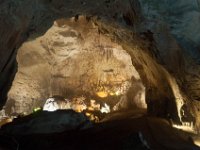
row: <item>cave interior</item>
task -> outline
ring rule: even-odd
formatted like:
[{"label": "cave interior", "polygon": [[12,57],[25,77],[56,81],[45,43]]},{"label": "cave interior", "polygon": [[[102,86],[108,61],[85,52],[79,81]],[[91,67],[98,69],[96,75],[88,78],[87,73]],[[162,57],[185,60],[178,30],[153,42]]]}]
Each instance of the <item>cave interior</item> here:
[{"label": "cave interior", "polygon": [[[198,150],[200,145],[200,105],[198,91],[199,73],[195,68],[199,67],[197,62],[198,56],[194,57],[195,47],[184,46],[181,42],[189,42],[184,40],[184,34],[182,38],[174,37],[181,32],[173,33],[174,29],[169,29],[168,24],[175,22],[167,22],[170,16],[174,17],[169,10],[170,4],[165,1],[165,6],[154,0],[150,3],[143,0],[132,1],[110,0],[95,3],[88,0],[82,1],[67,1],[43,0],[39,2],[35,0],[28,5],[25,1],[20,3],[10,0],[6,2],[2,2],[0,20],[7,15],[11,16],[8,20],[0,23],[0,31],[2,47],[0,47],[1,64],[0,85],[0,149],[5,150],[50,149],[54,150],[73,149],[109,149],[164,150]],[[163,15],[161,9],[169,13],[167,18],[158,18]],[[28,14],[24,13],[23,8],[27,6],[26,10]],[[173,28],[179,27],[177,22]],[[190,33],[185,33],[188,37]],[[182,4],[173,4],[178,6]]]}]

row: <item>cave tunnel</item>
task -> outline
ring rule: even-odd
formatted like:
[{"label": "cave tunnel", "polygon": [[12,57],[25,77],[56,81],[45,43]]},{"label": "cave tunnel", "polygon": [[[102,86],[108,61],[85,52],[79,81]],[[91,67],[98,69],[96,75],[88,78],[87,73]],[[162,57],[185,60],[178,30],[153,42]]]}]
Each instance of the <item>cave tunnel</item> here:
[{"label": "cave tunnel", "polygon": [[[34,149],[31,145],[35,145],[36,149],[146,149],[189,149],[200,149],[194,144],[199,144],[199,110],[198,91],[192,89],[197,86],[196,73],[193,78],[195,82],[191,83],[190,72],[194,72],[188,65],[195,65],[195,58],[188,56],[184,46],[173,35],[163,20],[159,18],[155,26],[148,18],[154,17],[146,15],[146,4],[151,10],[156,3],[147,3],[142,0],[134,1],[108,0],[99,2],[83,1],[63,1],[57,2],[53,0],[31,1],[29,5],[24,1],[20,3],[11,0],[3,3],[0,7],[4,13],[0,19],[4,21],[0,24],[1,44],[0,50],[1,62],[0,67],[1,71],[0,78],[0,102],[1,106],[0,117],[0,149]],[[9,14],[4,8],[10,9]],[[11,16],[5,20],[6,15]],[[24,13],[23,7],[28,13]],[[159,7],[163,6],[159,2]],[[115,136],[116,132],[120,134]],[[101,144],[97,141],[101,140]]]}]

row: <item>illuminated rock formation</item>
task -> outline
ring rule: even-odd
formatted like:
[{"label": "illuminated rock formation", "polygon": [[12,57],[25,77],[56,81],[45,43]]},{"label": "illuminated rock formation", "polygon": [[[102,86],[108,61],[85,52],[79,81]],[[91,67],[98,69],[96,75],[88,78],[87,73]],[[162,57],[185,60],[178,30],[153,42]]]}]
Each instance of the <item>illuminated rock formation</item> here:
[{"label": "illuminated rock formation", "polygon": [[[170,118],[180,124],[181,113],[180,112],[182,105],[186,104],[191,114],[195,119],[195,126],[198,130],[200,124],[199,111],[200,88],[199,87],[199,62],[200,58],[199,49],[200,30],[199,25],[199,1],[194,0],[188,1],[184,0],[175,2],[171,0],[166,1],[162,0],[160,1],[154,0],[150,1],[144,0],[129,0],[91,1],[87,0],[83,1],[76,0],[70,1],[43,0],[39,1],[35,0],[18,1],[12,0],[0,1],[0,36],[0,96],[1,106],[3,107],[7,99],[7,95],[15,77],[15,80],[12,88],[16,88],[14,94],[10,91],[10,96],[9,104],[15,103],[15,99],[19,99],[24,102],[14,104],[20,113],[23,107],[29,109],[42,103],[41,99],[49,97],[52,93],[50,81],[53,77],[57,76],[60,80],[53,84],[57,90],[56,93],[61,91],[59,87],[63,83],[62,76],[67,77],[63,69],[68,64],[65,62],[53,71],[51,67],[64,61],[65,59],[59,58],[59,62],[54,56],[61,57],[69,55],[67,50],[74,50],[70,55],[76,55],[77,50],[85,44],[86,47],[91,42],[98,43],[93,39],[91,35],[84,37],[75,29],[68,29],[66,33],[58,32],[49,33],[48,31],[52,26],[59,31],[58,26],[62,28],[68,28],[62,25],[66,22],[70,27],[71,23],[67,20],[72,20],[78,24],[84,24],[80,16],[91,22],[95,27],[96,32],[112,42],[116,43],[120,46],[114,47],[126,51],[130,56],[133,66],[138,73],[145,88],[148,113],[160,117]],[[20,47],[25,49],[26,51],[22,57],[25,58],[23,62],[19,62],[19,66],[24,63],[24,65],[31,66],[27,72],[31,74],[31,81],[28,75],[21,78],[22,83],[27,83],[20,86],[21,82],[15,83],[20,76],[16,73],[18,68],[16,58],[18,51],[20,56]],[[26,44],[41,38],[46,34],[53,35],[58,38],[53,43],[50,39],[42,41],[43,49],[40,49],[40,55],[32,51],[34,48],[26,48]],[[112,72],[112,68],[101,68],[108,74]],[[110,59],[110,50],[107,49],[106,57]],[[74,43],[66,42],[63,37],[73,41]],[[90,42],[86,43],[82,42],[89,37]],[[57,24],[53,25],[56,20],[60,20]],[[100,60],[94,54],[95,60]],[[20,96],[15,98],[15,92]],[[108,43],[104,39],[100,42]],[[81,59],[83,55],[79,55],[79,60]],[[94,33],[82,30],[86,33]],[[62,49],[59,45],[65,45]],[[83,77],[87,81],[87,75]],[[86,25],[87,28],[94,26]],[[74,74],[81,75],[75,71]],[[43,76],[36,76],[41,73]],[[50,44],[45,44],[50,40]],[[52,50],[52,46],[57,50]],[[73,69],[68,71],[73,73]],[[47,45],[51,50],[48,51]],[[123,74],[129,73],[125,71]],[[79,85],[75,83],[75,87]],[[31,63],[28,58],[31,58]]]}]

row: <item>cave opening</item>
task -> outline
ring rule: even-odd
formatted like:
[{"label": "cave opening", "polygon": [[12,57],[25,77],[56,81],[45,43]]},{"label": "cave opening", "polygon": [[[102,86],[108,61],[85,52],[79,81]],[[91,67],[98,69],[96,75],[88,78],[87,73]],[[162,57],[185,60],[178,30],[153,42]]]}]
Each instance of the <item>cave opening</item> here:
[{"label": "cave opening", "polygon": [[[4,108],[6,114],[11,115],[30,114],[35,110],[42,108],[47,111],[54,111],[58,109],[72,109],[78,112],[83,112],[93,120],[98,120],[105,113],[128,110],[141,109],[146,112],[147,106],[145,98],[145,87],[142,82],[139,74],[133,65],[131,57],[117,41],[111,39],[109,35],[101,34],[97,25],[83,16],[79,16],[79,18],[75,17],[68,19],[62,19],[56,20],[50,29],[43,35],[34,39],[34,34],[19,48],[17,56],[18,66],[18,72],[17,72],[11,88],[8,94],[7,102]],[[95,116],[91,113],[102,114],[99,117]]]},{"label": "cave opening", "polygon": [[[41,109],[49,111],[53,111],[59,109],[72,109],[78,112],[83,112],[93,120],[105,117],[105,114],[114,112],[132,111],[137,110],[135,113],[148,115],[168,119],[174,126],[179,128],[183,124],[192,125],[192,131],[197,125],[196,120],[191,114],[183,120],[183,114],[181,109],[185,102],[184,98],[174,77],[164,68],[157,61],[154,55],[150,50],[155,47],[149,47],[149,43],[148,35],[152,39],[150,31],[141,34],[142,38],[133,36],[131,31],[114,25],[109,26],[105,21],[95,17],[76,15],[75,17],[55,20],[52,26],[43,34],[35,32],[23,44],[19,49],[17,54],[18,70],[9,92],[7,102],[3,110],[3,114],[10,116],[26,115]],[[99,117],[93,115],[91,112],[100,115]]]}]

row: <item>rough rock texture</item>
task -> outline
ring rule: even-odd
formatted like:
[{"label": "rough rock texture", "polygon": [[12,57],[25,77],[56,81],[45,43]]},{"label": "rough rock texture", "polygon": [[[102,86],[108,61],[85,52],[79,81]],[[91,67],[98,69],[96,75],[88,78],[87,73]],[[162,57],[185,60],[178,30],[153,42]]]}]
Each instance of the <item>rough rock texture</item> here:
[{"label": "rough rock texture", "polygon": [[184,100],[184,102],[193,115],[195,115],[199,126],[199,112],[200,104],[199,106],[200,93],[199,89],[200,83],[199,77],[200,77],[199,71],[200,69],[199,65],[200,55],[200,44],[199,46],[200,38],[200,26],[198,25],[200,22],[199,18],[200,16],[200,1],[198,0],[186,1],[188,0],[179,0],[175,2],[171,0],[166,0],[160,1],[154,0],[152,1],[140,0],[143,15],[145,18],[144,26],[153,32],[153,38],[155,39],[158,52],[162,61],[162,65],[169,71],[171,75],[175,77],[180,89],[181,89]]},{"label": "rough rock texture", "polygon": [[[75,22],[74,18],[68,19],[64,19],[55,21],[54,25],[42,36],[36,39],[32,39],[32,37],[19,48],[17,57],[18,67],[18,71],[13,82],[12,87],[8,93],[7,108],[13,107],[12,113],[19,113],[28,112],[35,107],[41,107],[45,99],[54,95],[61,95],[67,97],[76,96],[79,94],[87,93],[91,95],[96,95],[96,93],[103,92],[108,95],[117,93],[120,95],[125,93],[129,87],[131,78],[137,80],[141,80],[139,75],[132,63],[130,55],[117,43],[113,41],[108,37],[99,33],[98,28],[93,22],[87,21],[85,17],[81,16]],[[13,105],[11,106],[9,101],[15,101]],[[143,86],[141,81],[137,81]]]},{"label": "rough rock texture", "polygon": [[92,127],[92,124],[87,117],[82,114],[74,112],[73,110],[60,110],[53,112],[41,111],[31,115],[21,118],[14,119],[14,121],[1,127],[1,131],[5,134],[12,135],[21,135],[36,134],[55,133],[60,133],[64,131],[77,130],[85,129],[88,128]]},{"label": "rough rock texture", "polygon": [[[133,114],[127,118],[126,113],[122,115],[120,120],[114,120],[100,124],[96,124],[91,128],[83,130],[78,130],[75,126],[74,130],[67,130],[61,133],[52,133],[52,132],[44,134],[31,134],[31,133],[23,135],[23,132],[19,135],[15,134],[2,134],[2,130],[0,130],[0,148],[3,150],[6,148],[6,150],[18,149],[23,150],[42,150],[46,149],[51,150],[55,150],[71,149],[80,150],[84,149],[91,150],[95,149],[100,150],[105,150],[109,149],[122,150],[132,149],[137,150],[199,150],[199,148],[193,144],[191,139],[182,132],[178,130],[171,127],[166,120],[150,117],[135,117]],[[25,126],[27,124],[24,122]],[[39,127],[42,129],[44,127]]]},{"label": "rough rock texture", "polygon": [[154,0],[150,1],[144,0],[119,0],[97,1],[83,0],[85,1],[75,0],[71,1],[41,0],[23,0],[19,1],[11,0],[2,0],[0,3],[0,46],[0,98],[3,106],[6,99],[6,95],[14,77],[16,70],[16,54],[17,50],[27,37],[34,34],[35,38],[40,36],[50,28],[56,19],[76,17],[80,14],[85,15],[95,23],[98,27],[100,32],[107,35],[112,39],[118,41],[122,46],[131,56],[133,65],[139,73],[146,88],[146,95],[149,112],[155,115],[164,117],[169,116],[177,121],[180,115],[180,110],[183,103],[187,104],[191,112],[197,118],[197,126],[199,126],[199,103],[198,101],[200,96],[199,87],[199,33],[199,0],[193,0],[189,1],[185,0],[178,0],[175,2],[171,0]]},{"label": "rough rock texture", "polygon": [[145,89],[143,85],[139,82],[133,82],[132,86],[128,89],[127,94],[123,95],[120,100],[114,107],[113,109],[116,110],[122,110],[139,108],[143,109],[147,109],[147,105],[145,99]]}]

